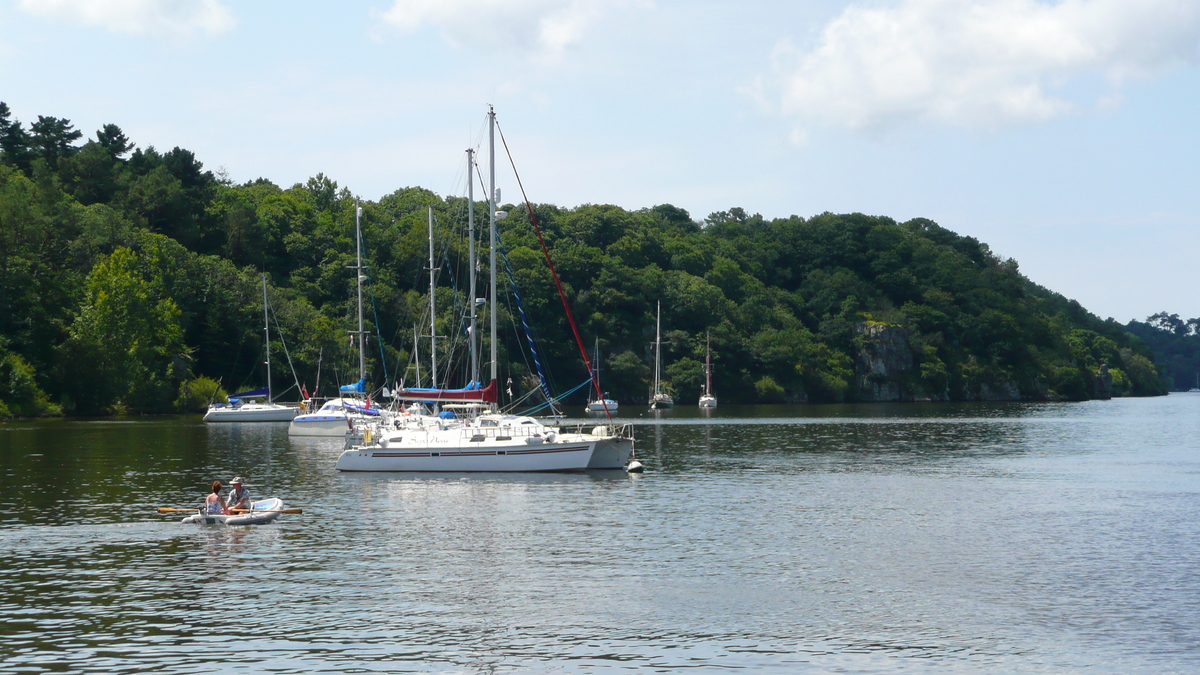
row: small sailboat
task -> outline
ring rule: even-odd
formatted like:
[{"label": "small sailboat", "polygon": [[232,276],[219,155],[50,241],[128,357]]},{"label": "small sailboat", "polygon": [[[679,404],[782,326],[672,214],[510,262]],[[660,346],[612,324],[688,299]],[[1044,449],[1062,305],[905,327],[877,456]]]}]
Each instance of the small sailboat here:
[{"label": "small sailboat", "polygon": [[672,408],[674,404],[672,397],[663,391],[661,379],[661,300],[657,306],[655,353],[655,367],[653,389],[649,404],[652,409],[665,409]]},{"label": "small sailboat", "polygon": [[367,391],[365,357],[367,332],[363,330],[362,285],[366,278],[362,261],[362,238],[361,223],[362,207],[356,207],[356,258],[358,310],[358,330],[350,332],[358,340],[359,354],[359,382],[339,387],[339,397],[326,402],[317,410],[290,418],[289,436],[343,437],[357,425],[377,421],[387,421],[387,414],[378,407],[373,407]]},{"label": "small sailboat", "polygon": [[[264,325],[267,387],[229,395],[227,404],[211,404],[203,418],[204,422],[255,422],[292,421],[300,411],[297,407],[281,405],[271,401],[270,340],[266,274],[262,276],[263,292]],[[242,399],[254,398],[265,397],[267,402],[243,402]]]},{"label": "small sailboat", "polygon": [[1190,389],[1189,392],[1193,393],[1200,392],[1200,373],[1197,373],[1196,380],[1196,386]]},{"label": "small sailboat", "polygon": [[699,408],[717,408],[717,398],[712,394],[711,373],[711,342],[710,335],[706,335],[705,388],[704,392],[699,399]]},{"label": "small sailboat", "polygon": [[[602,397],[594,399],[589,398],[586,411],[596,413],[603,413],[607,410],[610,413],[615,413],[618,408],[618,402],[609,398],[607,392],[604,392]],[[600,355],[598,347],[598,338],[597,336],[595,347],[595,359],[594,369],[596,374],[597,388],[598,388],[600,365]]]}]

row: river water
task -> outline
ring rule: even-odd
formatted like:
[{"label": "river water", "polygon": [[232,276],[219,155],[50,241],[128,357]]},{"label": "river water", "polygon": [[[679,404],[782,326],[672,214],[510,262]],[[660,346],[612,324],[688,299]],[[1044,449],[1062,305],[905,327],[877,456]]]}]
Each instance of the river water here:
[{"label": "river water", "polygon": [[[709,418],[687,406],[653,418],[639,408],[632,417],[646,474],[522,475],[339,474],[334,469],[339,440],[288,440],[286,424],[206,425],[196,417],[0,424],[0,673],[267,672],[637,673],[745,669],[768,673],[1197,672],[1200,657],[1200,394],[1179,394],[1161,398],[1061,404],[939,404],[719,408]],[[197,505],[210,481],[245,475],[255,496],[280,496],[304,515],[285,515],[270,525],[241,528],[185,526],[155,507]]]}]

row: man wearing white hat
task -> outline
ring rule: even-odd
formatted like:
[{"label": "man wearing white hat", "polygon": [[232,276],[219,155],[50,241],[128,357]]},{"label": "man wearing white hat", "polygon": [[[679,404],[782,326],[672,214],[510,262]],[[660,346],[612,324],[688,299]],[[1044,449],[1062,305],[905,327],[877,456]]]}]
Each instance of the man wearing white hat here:
[{"label": "man wearing white hat", "polygon": [[247,490],[243,486],[243,479],[240,477],[235,477],[230,481],[232,488],[226,501],[227,509],[250,509],[250,496]]}]

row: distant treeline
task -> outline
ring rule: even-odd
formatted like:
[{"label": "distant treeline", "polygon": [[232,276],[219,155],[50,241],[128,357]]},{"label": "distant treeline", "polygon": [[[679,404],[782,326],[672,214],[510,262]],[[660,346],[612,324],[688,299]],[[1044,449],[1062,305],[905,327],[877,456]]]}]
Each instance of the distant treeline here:
[{"label": "distant treeline", "polygon": [[1127,330],[1142,339],[1149,348],[1158,367],[1170,390],[1175,391],[1185,391],[1200,387],[1200,318],[1181,319],[1179,315],[1160,312],[1147,318],[1145,322],[1132,321],[1126,326]]},{"label": "distant treeline", "polygon": [[[1102,321],[1079,305],[1024,278],[1013,260],[997,258],[986,245],[920,218],[904,222],[856,213],[766,219],[737,207],[696,220],[685,210],[666,204],[634,211],[604,204],[566,208],[536,203],[535,211],[587,344],[599,338],[604,388],[621,402],[644,403],[650,380],[655,304],[662,301],[665,379],[681,402],[695,401],[702,383],[705,336],[711,334],[715,391],[723,402],[1024,399],[1077,400],[1114,395],[1155,395],[1167,391],[1145,343],[1115,321]],[[348,336],[355,313],[355,195],[322,174],[284,189],[263,178],[240,185],[208,172],[190,150],[137,148],[116,125],[106,125],[86,141],[67,119],[43,117],[25,127],[0,102],[0,414],[163,412],[201,409],[214,394],[263,385],[261,273],[268,275],[273,316],[271,352],[277,391],[297,380],[325,394],[357,377],[357,360]],[[429,336],[427,207],[435,212],[440,385],[462,386],[468,378],[465,313],[487,286],[467,290],[466,200],[410,186],[361,205],[365,258],[370,267],[365,299],[367,328],[369,381],[374,387],[429,378],[429,364],[415,362],[414,336]],[[588,379],[524,206],[507,205],[502,232],[501,285],[514,278],[555,394]],[[533,388],[533,363],[512,294],[506,294],[499,315],[501,380],[513,379],[516,393]],[[477,238],[486,247],[486,204],[478,203]],[[419,356],[428,359],[428,338],[420,337]]]}]

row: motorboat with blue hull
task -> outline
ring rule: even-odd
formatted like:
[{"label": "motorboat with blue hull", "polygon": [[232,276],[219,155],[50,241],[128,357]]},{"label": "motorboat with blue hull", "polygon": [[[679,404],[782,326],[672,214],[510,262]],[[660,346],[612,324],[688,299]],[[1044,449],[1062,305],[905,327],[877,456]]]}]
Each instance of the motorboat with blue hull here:
[{"label": "motorboat with blue hull", "polygon": [[278,518],[283,507],[283,500],[275,497],[252,502],[250,511],[230,515],[220,514],[209,514],[201,507],[196,514],[183,518],[181,522],[188,524],[219,525],[237,526],[242,525],[253,525],[269,523]]}]

